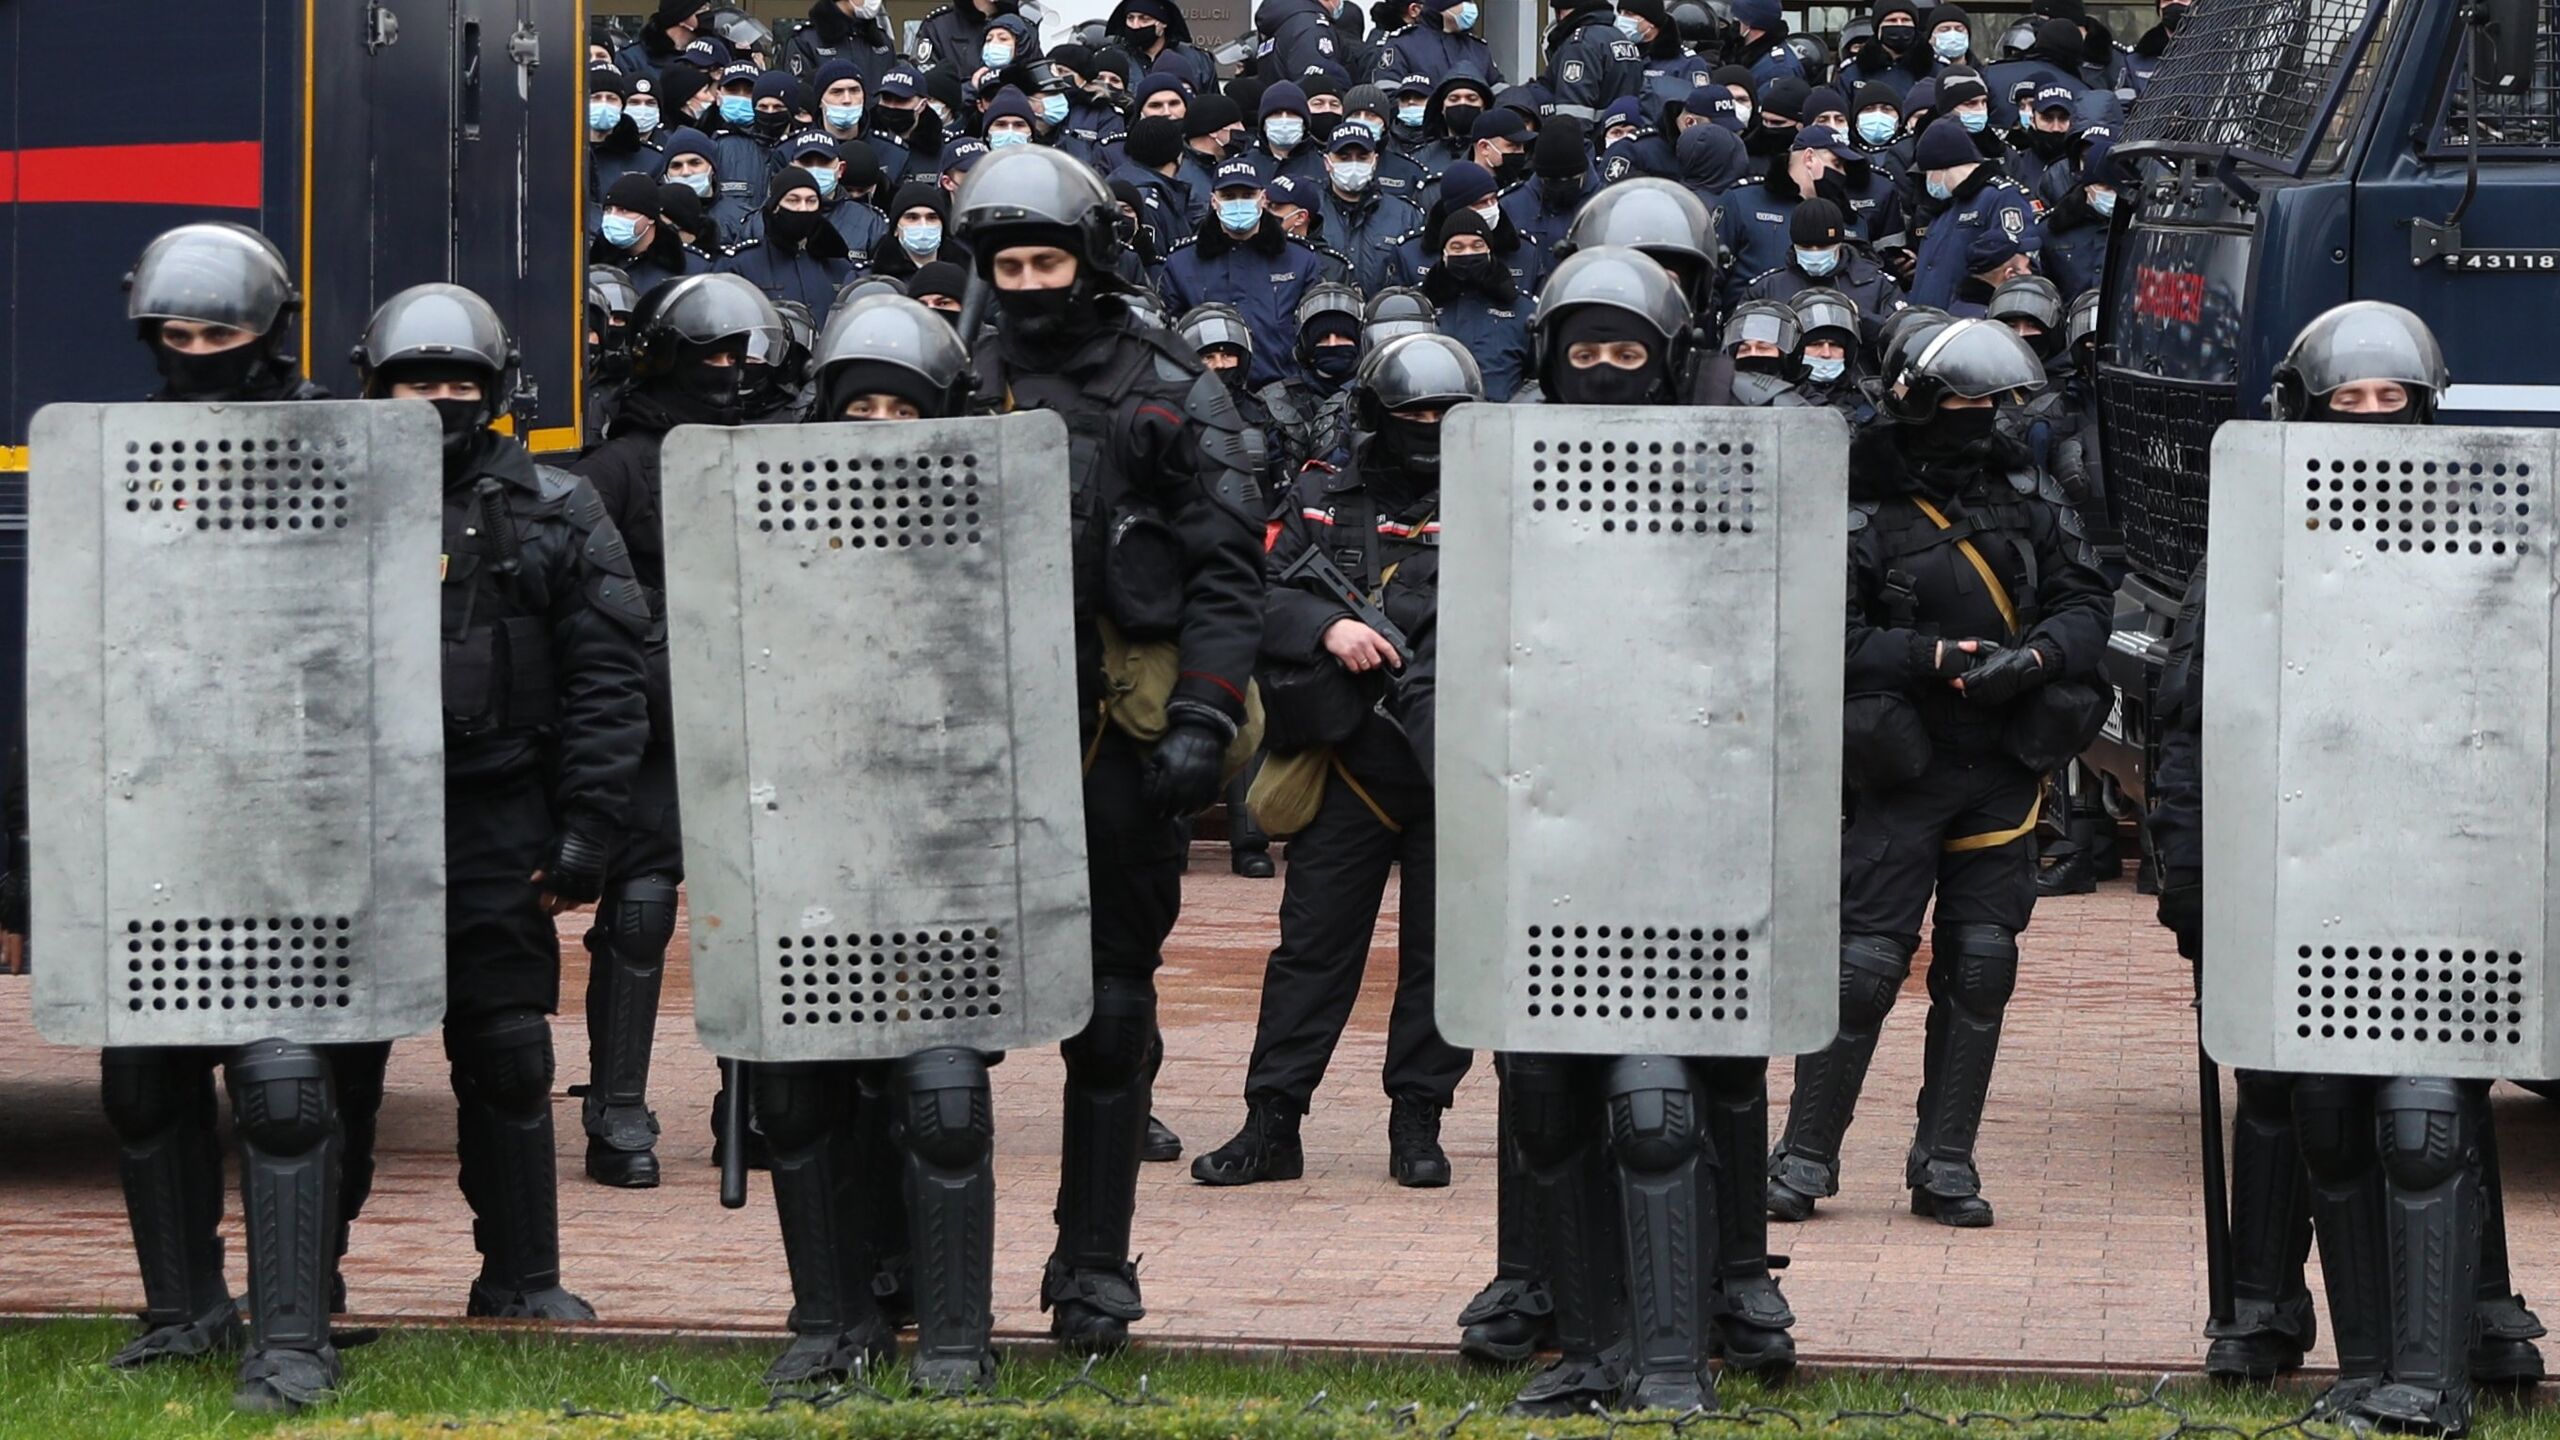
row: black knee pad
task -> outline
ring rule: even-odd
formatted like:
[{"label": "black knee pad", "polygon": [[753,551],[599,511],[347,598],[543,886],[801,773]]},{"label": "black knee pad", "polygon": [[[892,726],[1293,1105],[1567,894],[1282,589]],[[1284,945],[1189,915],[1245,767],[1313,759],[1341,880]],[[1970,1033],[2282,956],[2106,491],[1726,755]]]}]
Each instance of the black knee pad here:
[{"label": "black knee pad", "polygon": [[2348,1076],[2308,1075],[2297,1078],[2293,1088],[2293,1110],[2303,1161],[2313,1177],[2324,1180],[2351,1179],[2367,1170],[2375,1161],[2375,1126],[2366,1084]]},{"label": "black knee pad", "polygon": [[1093,1014],[1085,1029],[1064,1043],[1061,1050],[1070,1081],[1089,1088],[1114,1089],[1149,1077],[1160,1048],[1156,1025],[1156,997],[1151,979],[1106,973],[1095,978]]},{"label": "black knee pad", "polygon": [[853,1067],[843,1062],[810,1062],[806,1063],[758,1063],[748,1067],[756,1129],[775,1151],[791,1155],[819,1142],[848,1119],[846,1111],[859,1093],[846,1072]]},{"label": "black knee pad", "polygon": [[300,1155],[328,1141],[335,1129],[335,1103],[328,1060],[312,1047],[269,1039],[245,1046],[229,1063],[227,1077],[237,1128],[244,1143],[259,1151],[274,1156]]},{"label": "black knee pad", "polygon": [[2015,991],[2019,954],[2015,933],[2003,927],[1981,924],[1942,926],[1933,935],[1933,971],[1941,974],[1940,990],[1950,1001],[1975,1014],[1996,1015]]},{"label": "black knee pad", "polygon": [[102,1107],[122,1142],[143,1145],[192,1122],[210,1126],[208,1074],[202,1066],[178,1058],[176,1052],[157,1047],[113,1047],[101,1052]]},{"label": "black knee pad", "polygon": [[1840,1027],[1843,1033],[1868,1033],[1880,1028],[1909,972],[1911,953],[1899,942],[1883,935],[1854,934],[1842,937]]},{"label": "black knee pad", "polygon": [[1512,1110],[1513,1140],[1525,1164],[1537,1169],[1565,1163],[1591,1140],[1589,1116],[1575,1081],[1575,1058],[1550,1055],[1513,1055],[1506,1057],[1504,1083]]},{"label": "black knee pad", "polygon": [[1703,1137],[1697,1097],[1689,1085],[1684,1064],[1676,1058],[1657,1055],[1620,1058],[1609,1063],[1607,1112],[1611,1151],[1624,1168],[1642,1174],[1665,1174],[1702,1153]]},{"label": "black knee pad", "polygon": [[964,1170],[975,1166],[991,1152],[994,1129],[988,1067],[980,1053],[944,1046],[902,1059],[894,1067],[898,1097],[894,1135],[901,1147],[928,1166],[946,1170]]},{"label": "black knee pad", "polygon": [[2469,1104],[2458,1081],[2424,1078],[2396,1078],[2382,1083],[2374,1099],[2379,1122],[2381,1160],[2388,1176],[2397,1185],[2413,1190],[2430,1190],[2450,1180],[2468,1162],[2475,1147],[2466,1114]]},{"label": "black knee pad", "polygon": [[529,1116],[548,1106],[554,1073],[552,1038],[548,1017],[538,1010],[519,1006],[446,1023],[445,1034],[455,1090],[460,1098],[506,1115]]},{"label": "black knee pad", "polygon": [[627,956],[654,955],[662,957],[672,939],[676,925],[678,886],[676,881],[654,874],[618,880],[605,893],[600,913],[609,917],[619,950]]}]

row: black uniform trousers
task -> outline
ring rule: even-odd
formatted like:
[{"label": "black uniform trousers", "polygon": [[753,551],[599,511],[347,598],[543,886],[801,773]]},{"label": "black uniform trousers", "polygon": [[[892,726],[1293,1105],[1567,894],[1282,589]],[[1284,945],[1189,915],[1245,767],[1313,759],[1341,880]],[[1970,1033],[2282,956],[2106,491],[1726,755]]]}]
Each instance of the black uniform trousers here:
[{"label": "black uniform trousers", "polygon": [[1282,1099],[1300,1114],[1306,1112],[1358,998],[1390,870],[1401,865],[1397,983],[1382,1076],[1389,1097],[1422,1100],[1446,1109],[1471,1063],[1472,1053],[1448,1044],[1437,1032],[1434,1002],[1436,939],[1436,826],[1429,783],[1408,765],[1406,774],[1372,781],[1338,768],[1329,776],[1317,813],[1291,842],[1280,913],[1280,941],[1267,962],[1245,1094]]},{"label": "black uniform trousers", "polygon": [[2027,928],[2035,900],[2033,836],[2041,789],[2041,777],[2002,754],[1948,754],[1944,749],[1926,773],[1908,784],[1880,793],[1859,793],[1843,839],[1841,933],[1891,936],[1908,951],[1918,947],[1920,926],[1935,891],[1935,926],[1990,925],[2015,933]]},{"label": "black uniform trousers", "polygon": [[469,789],[449,788],[446,797],[448,968],[446,1026],[501,1010],[529,1008],[550,1014],[558,1009],[560,969],[558,937],[553,918],[543,910],[533,875],[549,862],[556,826],[542,777],[531,776]]}]

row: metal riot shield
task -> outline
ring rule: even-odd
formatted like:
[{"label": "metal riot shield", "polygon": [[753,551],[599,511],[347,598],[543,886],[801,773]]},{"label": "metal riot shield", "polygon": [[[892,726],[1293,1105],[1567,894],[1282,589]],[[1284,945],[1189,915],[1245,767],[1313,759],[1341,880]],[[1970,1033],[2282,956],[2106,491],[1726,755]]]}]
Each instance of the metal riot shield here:
[{"label": "metal riot shield", "polygon": [[716,1054],[754,1061],[872,1060],[944,1045],[996,1050],[1051,1043],[1080,1031],[1091,1010],[1090,918],[1073,659],[1068,435],[1053,413],[964,420],[674,431],[663,450],[669,633],[690,901],[697,1033]]},{"label": "metal riot shield", "polygon": [[1452,411],[1444,433],[1444,544],[1438,644],[1439,1028],[1454,1045],[1507,1051],[1771,1056],[1820,1049],[1836,1032],[1847,428],[1831,410],[1470,406]]},{"label": "metal riot shield", "polygon": [[2206,790],[2204,1033],[2208,1052],[2228,1065],[2288,1071],[2488,1078],[2560,1075],[2559,1034],[2546,1020],[2552,886],[2553,604],[2551,485],[2560,468],[2560,431],[2233,422],[2213,444],[2203,741]]},{"label": "metal riot shield", "polygon": [[423,403],[53,405],[32,426],[28,767],[36,1020],[47,1039],[77,1045],[228,1045],[271,1036],[309,1043],[383,1040],[434,1028],[445,1003],[443,719],[439,647],[440,445],[436,414]]}]

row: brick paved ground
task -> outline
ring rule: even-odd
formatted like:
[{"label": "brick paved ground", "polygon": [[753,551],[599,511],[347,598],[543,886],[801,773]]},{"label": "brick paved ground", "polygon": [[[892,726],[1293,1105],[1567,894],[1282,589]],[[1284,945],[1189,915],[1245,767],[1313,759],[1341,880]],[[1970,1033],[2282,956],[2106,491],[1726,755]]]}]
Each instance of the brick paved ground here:
[{"label": "brick paved ground", "polygon": [[[2046,903],[2033,930],[1981,1152],[1998,1228],[1953,1232],[1903,1213],[1899,1178],[1918,1066],[1920,979],[1888,1031],[1849,1150],[1845,1193],[1808,1226],[1777,1231],[1808,1357],[2166,1368],[2194,1364],[2202,1296],[2186,970],[2149,922],[2150,904],[2121,883],[2088,898]],[[1358,1016],[1308,1125],[1305,1181],[1217,1191],[1192,1184],[1183,1165],[1148,1167],[1137,1222],[1153,1339],[1439,1346],[1455,1338],[1450,1319],[1492,1265],[1491,1073],[1472,1075],[1447,1128],[1458,1184],[1440,1192],[1399,1191],[1384,1175],[1385,1102],[1376,1087],[1395,931],[1387,923]],[[663,1020],[659,1097],[671,1183],[656,1192],[611,1192],[578,1179],[575,1102],[560,1102],[568,1278],[611,1320],[645,1326],[778,1327],[788,1303],[778,1239],[762,1182],[746,1211],[719,1210],[708,1142],[713,1067],[692,1040],[680,993]],[[139,1301],[90,1055],[44,1046],[30,1031],[25,980],[0,980],[0,1312],[125,1309]],[[1163,978],[1168,1054],[1157,1107],[1197,1153],[1231,1131],[1277,883],[1235,880],[1205,847]],[[394,1056],[381,1177],[348,1270],[357,1311],[392,1316],[456,1315],[475,1262],[452,1172],[449,1103],[440,1055],[432,1040],[404,1042]],[[1024,1054],[999,1069],[1000,1328],[1036,1332],[1035,1288],[1055,1180],[1059,1068],[1053,1054]],[[2547,1102],[2505,1087],[2498,1098],[2523,1288],[2560,1305],[2560,1226],[2548,1201],[2560,1172]],[[584,1074],[583,1026],[562,1017],[562,1084]]]}]

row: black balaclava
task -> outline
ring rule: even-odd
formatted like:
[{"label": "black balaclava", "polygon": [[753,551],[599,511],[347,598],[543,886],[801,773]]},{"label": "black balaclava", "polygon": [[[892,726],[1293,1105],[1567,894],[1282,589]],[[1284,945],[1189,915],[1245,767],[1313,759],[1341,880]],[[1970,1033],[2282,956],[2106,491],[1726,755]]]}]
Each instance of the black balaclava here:
[{"label": "black balaclava", "polygon": [[1440,483],[1441,442],[1442,424],[1411,421],[1390,412],[1384,416],[1370,452],[1373,462],[1364,477],[1383,505],[1392,513],[1436,491]]},{"label": "black balaclava", "polygon": [[2337,412],[2332,410],[2326,396],[2315,397],[2306,419],[2326,423],[2380,425],[2396,425],[2417,423],[2414,404],[2404,404],[2400,409],[2384,412]]},{"label": "black balaclava", "polygon": [[[1036,370],[1065,362],[1102,325],[1094,267],[1089,260],[1080,260],[1077,278],[1068,287],[1040,290],[992,289],[999,317],[999,340],[1016,360]],[[989,275],[995,255],[1005,249],[1023,246],[1052,246],[1083,257],[1083,237],[1063,225],[1036,224],[1009,228],[990,238],[981,254],[981,275]]]},{"label": "black balaclava", "polygon": [[[1630,406],[1665,403],[1671,387],[1663,339],[1637,316],[1613,306],[1584,304],[1559,318],[1553,339],[1554,355],[1550,365],[1553,401],[1563,404]],[[1583,343],[1612,343],[1629,341],[1645,345],[1649,356],[1646,366],[1632,371],[1605,364],[1584,368],[1573,367],[1568,357],[1571,346]]]},{"label": "black balaclava", "polygon": [[1924,490],[1946,496],[1982,470],[1993,444],[1998,416],[1997,406],[1936,409],[1923,421],[1901,427],[1902,448]]},{"label": "black balaclava", "polygon": [[[709,345],[686,343],[680,346],[672,370],[647,382],[650,396],[671,422],[728,425],[741,423],[745,408],[744,340],[731,340]],[[725,352],[737,362],[726,366],[709,364],[709,356]]]},{"label": "black balaclava", "polygon": [[[1337,312],[1330,312],[1314,320],[1302,331],[1301,352],[1306,372],[1317,387],[1329,391],[1339,390],[1356,373],[1359,357],[1359,323],[1351,316]],[[1322,345],[1317,342],[1330,335],[1348,336],[1353,343],[1346,345]]]},{"label": "black balaclava", "polygon": [[482,387],[481,400],[440,399],[429,402],[439,416],[445,479],[449,485],[468,477],[480,443],[496,413],[492,377],[484,367],[460,363],[411,361],[384,368],[379,377],[379,391],[387,396],[393,383],[432,384],[471,382]]},{"label": "black balaclava", "polygon": [[165,382],[166,395],[173,400],[204,402],[236,400],[271,386],[277,367],[265,336],[214,354],[185,354],[172,350],[160,342],[157,322],[148,322],[147,338],[157,370]]}]

